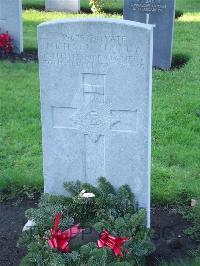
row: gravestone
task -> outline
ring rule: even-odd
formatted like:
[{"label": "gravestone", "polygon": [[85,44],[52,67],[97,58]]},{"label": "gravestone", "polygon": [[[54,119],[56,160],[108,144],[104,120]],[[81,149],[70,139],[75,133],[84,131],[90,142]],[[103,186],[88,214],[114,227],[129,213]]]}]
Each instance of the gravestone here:
[{"label": "gravestone", "polygon": [[22,15],[22,4],[21,0],[0,0],[0,33],[3,33],[8,32],[11,36],[13,40],[14,46],[14,52],[19,53],[23,52],[23,36]]},{"label": "gravestone", "polygon": [[128,183],[135,194],[140,206],[146,208],[148,213],[148,223],[150,219],[150,169],[151,147],[151,97],[152,75],[153,26],[129,21],[106,19],[76,19],[74,20],[66,20],[44,23],[38,27],[38,39],[40,74],[44,166],[45,192],[56,194],[66,194],[62,184],[67,180],[78,180],[95,185],[100,175],[105,177],[116,187]]},{"label": "gravestone", "polygon": [[79,12],[80,10],[80,0],[45,0],[45,9],[49,11],[58,11],[75,12]]},{"label": "gravestone", "polygon": [[153,66],[163,69],[168,69],[171,67],[172,59],[173,35],[174,24],[175,16],[175,0],[124,0],[124,19],[129,20],[137,21],[138,22],[147,23],[155,25],[154,31],[154,35]]}]

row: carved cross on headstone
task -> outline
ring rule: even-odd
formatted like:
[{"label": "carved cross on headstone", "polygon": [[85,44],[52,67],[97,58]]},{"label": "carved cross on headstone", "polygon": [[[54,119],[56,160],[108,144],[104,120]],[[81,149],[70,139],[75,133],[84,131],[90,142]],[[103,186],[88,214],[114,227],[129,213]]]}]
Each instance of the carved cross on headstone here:
[{"label": "carved cross on headstone", "polygon": [[[53,128],[64,128],[67,130],[75,130],[83,134],[84,138],[84,165],[85,169],[84,171],[86,182],[88,177],[96,176],[95,172],[101,173],[102,176],[106,176],[106,167],[105,163],[106,159],[106,144],[114,133],[118,134],[122,133],[133,134],[137,128],[137,109],[132,109],[132,110],[124,108],[119,110],[114,110],[106,100],[105,95],[105,86],[106,76],[101,74],[82,74],[82,104],[78,109],[73,106],[64,106],[58,107],[52,106]],[[91,162],[95,159],[98,160],[98,164]],[[97,164],[99,168],[97,170]]]}]

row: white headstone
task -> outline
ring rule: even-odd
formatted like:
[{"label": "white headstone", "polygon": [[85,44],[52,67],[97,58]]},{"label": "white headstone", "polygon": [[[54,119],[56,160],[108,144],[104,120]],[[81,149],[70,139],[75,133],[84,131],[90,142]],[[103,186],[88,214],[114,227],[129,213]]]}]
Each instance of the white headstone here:
[{"label": "white headstone", "polygon": [[11,36],[13,40],[14,46],[14,52],[19,53],[23,52],[23,36],[22,15],[22,1],[20,0],[0,0],[0,33],[8,32]]},{"label": "white headstone", "polygon": [[42,118],[43,140],[45,192],[56,194],[66,194],[62,184],[67,180],[78,180],[95,184],[100,176],[106,177],[111,183],[117,187],[123,184],[129,184],[135,194],[140,206],[147,209],[149,223],[150,217],[150,176],[151,154],[151,105],[153,30],[152,26],[130,21],[124,21],[109,19],[78,19],[74,20],[64,20],[40,24],[38,28]]},{"label": "white headstone", "polygon": [[45,9],[49,11],[58,11],[75,12],[79,12],[80,10],[80,0],[45,0]]}]

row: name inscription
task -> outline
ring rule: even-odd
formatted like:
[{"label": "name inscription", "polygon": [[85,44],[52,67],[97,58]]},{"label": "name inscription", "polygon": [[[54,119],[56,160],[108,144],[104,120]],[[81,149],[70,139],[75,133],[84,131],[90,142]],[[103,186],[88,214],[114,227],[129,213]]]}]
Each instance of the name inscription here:
[{"label": "name inscription", "polygon": [[162,4],[161,1],[162,0],[145,0],[141,1],[137,0],[136,3],[131,3],[131,9],[134,11],[139,11],[147,13],[162,13],[166,10],[167,6],[166,4]]},{"label": "name inscription", "polygon": [[118,65],[130,67],[134,65],[144,67],[142,52],[139,46],[135,47],[133,44],[128,42],[126,36],[106,35],[102,36],[94,35],[70,35],[62,34],[57,36],[54,41],[49,41],[47,36],[43,35],[43,40],[45,40],[40,47],[40,61],[46,64],[65,65],[69,65],[74,67],[85,66],[92,67],[95,65],[100,65],[107,66],[111,64],[118,64]]}]

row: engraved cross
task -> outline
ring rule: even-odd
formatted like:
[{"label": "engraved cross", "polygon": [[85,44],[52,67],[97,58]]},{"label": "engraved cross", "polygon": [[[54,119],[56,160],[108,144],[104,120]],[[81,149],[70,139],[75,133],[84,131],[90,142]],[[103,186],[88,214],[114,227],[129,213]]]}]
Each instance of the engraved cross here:
[{"label": "engraved cross", "polygon": [[87,73],[82,75],[82,91],[83,101],[79,108],[71,107],[60,107],[52,106],[53,128],[62,128],[68,130],[75,130],[84,135],[84,173],[86,181],[90,180],[92,178],[96,178],[100,176],[106,176],[106,144],[109,138],[114,134],[133,134],[137,128],[137,109],[129,110],[131,109],[120,109],[116,110],[112,108],[105,98],[105,88],[106,76],[102,74],[93,74]]}]

